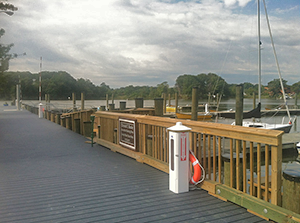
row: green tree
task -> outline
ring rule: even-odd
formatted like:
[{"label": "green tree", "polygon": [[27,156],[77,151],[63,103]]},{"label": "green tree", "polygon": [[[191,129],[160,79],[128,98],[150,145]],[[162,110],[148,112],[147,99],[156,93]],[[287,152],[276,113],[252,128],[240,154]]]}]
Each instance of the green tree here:
[{"label": "green tree", "polygon": [[192,88],[194,87],[198,87],[200,84],[197,77],[198,76],[185,74],[178,77],[177,77],[175,86],[176,86],[179,96],[179,97],[187,99],[190,99],[192,95]]},{"label": "green tree", "polygon": [[198,91],[200,99],[207,99],[209,93],[213,95],[214,95],[218,94],[223,96],[224,97],[228,98],[232,95],[230,91],[229,86],[224,79],[217,75],[213,73],[206,74],[202,73],[196,76],[194,75],[187,75],[187,74],[179,76],[176,80],[176,89],[179,93],[179,97],[187,99],[190,99],[192,96],[192,88],[194,87],[198,87]]},{"label": "green tree", "polygon": [[[273,80],[269,82],[268,81],[268,86],[269,96],[272,97],[282,97],[282,90],[280,82],[280,79],[275,79]],[[283,85],[285,89],[286,90],[288,86],[287,87],[287,82],[286,80],[282,80],[283,84]]]},{"label": "green tree", "polygon": [[[9,52],[13,46],[15,44],[1,44],[0,42],[0,63],[1,61],[0,70],[0,75],[3,75],[3,72],[9,69],[9,60],[15,57],[15,55],[11,54],[9,54]],[[5,30],[4,29],[0,29],[0,38],[5,34]]]},{"label": "green tree", "polygon": [[[0,63],[1,61],[0,70],[0,75],[3,75],[3,72],[9,69],[9,60],[18,56],[15,54],[11,54],[9,53],[11,49],[13,46],[13,44],[1,44],[0,42]],[[1,0],[0,5],[0,10],[6,12],[18,11],[18,8],[11,4],[6,2],[2,2]],[[5,34],[5,30],[1,28],[0,31],[0,39]],[[3,79],[2,80],[3,82]]]},{"label": "green tree", "polygon": [[161,82],[163,83],[157,85],[157,93],[160,97],[163,93],[168,94],[169,85],[168,84],[165,80],[164,82]]},{"label": "green tree", "polygon": [[291,86],[291,90],[296,93],[299,94],[300,92],[300,80],[299,82],[295,83]]}]

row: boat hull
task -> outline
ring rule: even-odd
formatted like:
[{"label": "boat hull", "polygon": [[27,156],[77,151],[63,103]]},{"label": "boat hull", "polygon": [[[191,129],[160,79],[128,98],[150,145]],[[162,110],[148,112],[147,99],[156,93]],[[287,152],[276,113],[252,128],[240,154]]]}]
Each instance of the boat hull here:
[{"label": "boat hull", "polygon": [[289,133],[293,125],[291,124],[272,124],[257,122],[243,122],[243,126],[246,127],[260,128],[264,129],[275,130],[284,131],[284,133]]},{"label": "boat hull", "polygon": [[176,107],[172,107],[171,105],[171,107],[167,106],[166,108],[166,112],[170,112],[175,113],[176,111]]}]

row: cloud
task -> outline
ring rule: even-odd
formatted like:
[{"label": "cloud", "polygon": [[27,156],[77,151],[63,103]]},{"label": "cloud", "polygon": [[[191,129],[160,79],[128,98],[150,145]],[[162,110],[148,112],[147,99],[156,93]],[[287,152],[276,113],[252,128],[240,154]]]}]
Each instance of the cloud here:
[{"label": "cloud", "polygon": [[295,6],[283,9],[280,8],[276,8],[275,11],[280,14],[285,14],[293,12],[295,12],[299,13],[299,8],[300,6],[298,5]]},{"label": "cloud", "polygon": [[231,7],[237,4],[237,2],[240,7],[244,7],[250,2],[252,1],[250,0],[224,0],[224,3],[226,7]]},{"label": "cloud", "polygon": [[[7,32],[4,41],[16,43],[12,51],[18,53],[26,52],[28,56],[17,58],[11,62],[11,70],[28,70],[32,72],[39,72],[39,57],[43,56],[43,70],[65,70],[77,78],[89,78],[97,85],[103,82],[113,87],[125,86],[130,84],[137,85],[156,85],[166,80],[171,87],[175,82],[177,76],[185,73],[196,74],[204,72],[214,72],[220,75],[236,76],[232,80],[242,82],[243,77],[251,75],[256,76],[256,26],[255,7],[252,14],[237,13],[249,4],[250,0],[228,0],[178,1],[168,0],[160,1],[116,0],[98,1],[94,0],[76,1],[66,0],[62,1],[56,0],[25,0],[19,1],[15,0],[14,4],[20,9],[12,18],[5,18]],[[299,58],[299,33],[294,29],[299,26],[299,20],[292,20],[287,24],[285,18],[272,16],[271,24],[276,34],[275,43],[279,42],[283,70],[288,69],[287,73],[294,75],[300,64],[294,61]],[[265,48],[263,54],[269,58],[273,57],[267,49],[267,32],[263,31],[262,35]],[[296,53],[290,56],[289,52]]]}]

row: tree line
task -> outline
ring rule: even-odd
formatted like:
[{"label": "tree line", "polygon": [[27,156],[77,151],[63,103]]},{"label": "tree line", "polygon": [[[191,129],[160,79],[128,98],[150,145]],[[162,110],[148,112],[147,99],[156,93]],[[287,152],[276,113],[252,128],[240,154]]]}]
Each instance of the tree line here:
[{"label": "tree line", "polygon": [[[84,93],[87,100],[102,100],[106,98],[106,94],[113,95],[115,99],[132,99],[140,97],[147,99],[153,99],[159,97],[164,93],[169,94],[173,97],[177,91],[179,98],[190,100],[192,96],[192,87],[198,87],[198,95],[200,99],[207,99],[209,94],[222,96],[223,99],[235,97],[236,84],[229,84],[221,77],[216,74],[212,73],[207,74],[203,73],[196,75],[184,74],[177,77],[175,86],[171,87],[167,82],[163,82],[154,86],[135,86],[131,85],[114,89],[110,87],[104,82],[97,86],[88,79],[81,78],[77,79],[65,71],[52,72],[48,71],[41,72],[42,80],[42,99],[45,94],[50,94],[51,100],[67,100],[74,92],[79,99],[81,93]],[[39,90],[39,73],[21,72],[12,72],[8,71],[0,74],[0,99],[5,100],[14,100],[16,96],[16,85],[21,84],[22,100],[38,100]],[[274,79],[265,86],[262,86],[262,97],[278,98],[282,96],[279,79]],[[245,97],[250,97],[258,92],[258,86],[247,82],[243,84],[244,86],[244,93]],[[290,86],[284,79],[285,92],[291,95],[300,92],[300,81]]]}]

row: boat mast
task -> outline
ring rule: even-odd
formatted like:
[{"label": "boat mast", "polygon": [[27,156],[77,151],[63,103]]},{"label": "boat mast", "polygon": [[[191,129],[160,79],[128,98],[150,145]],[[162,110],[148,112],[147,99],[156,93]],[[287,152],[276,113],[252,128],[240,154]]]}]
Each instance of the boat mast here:
[{"label": "boat mast", "polygon": [[257,8],[258,24],[258,100],[260,104],[261,102],[261,42],[260,25],[260,0],[257,0]]},{"label": "boat mast", "polygon": [[273,39],[271,29],[267,11],[265,0],[263,0],[265,13],[270,37],[272,45],[274,55],[277,67],[279,78],[282,90],[283,97],[285,104],[287,112],[289,119],[290,121],[291,119],[291,118],[287,103],[285,95],[285,92],[283,84],[282,77],[278,61],[277,56]]}]

